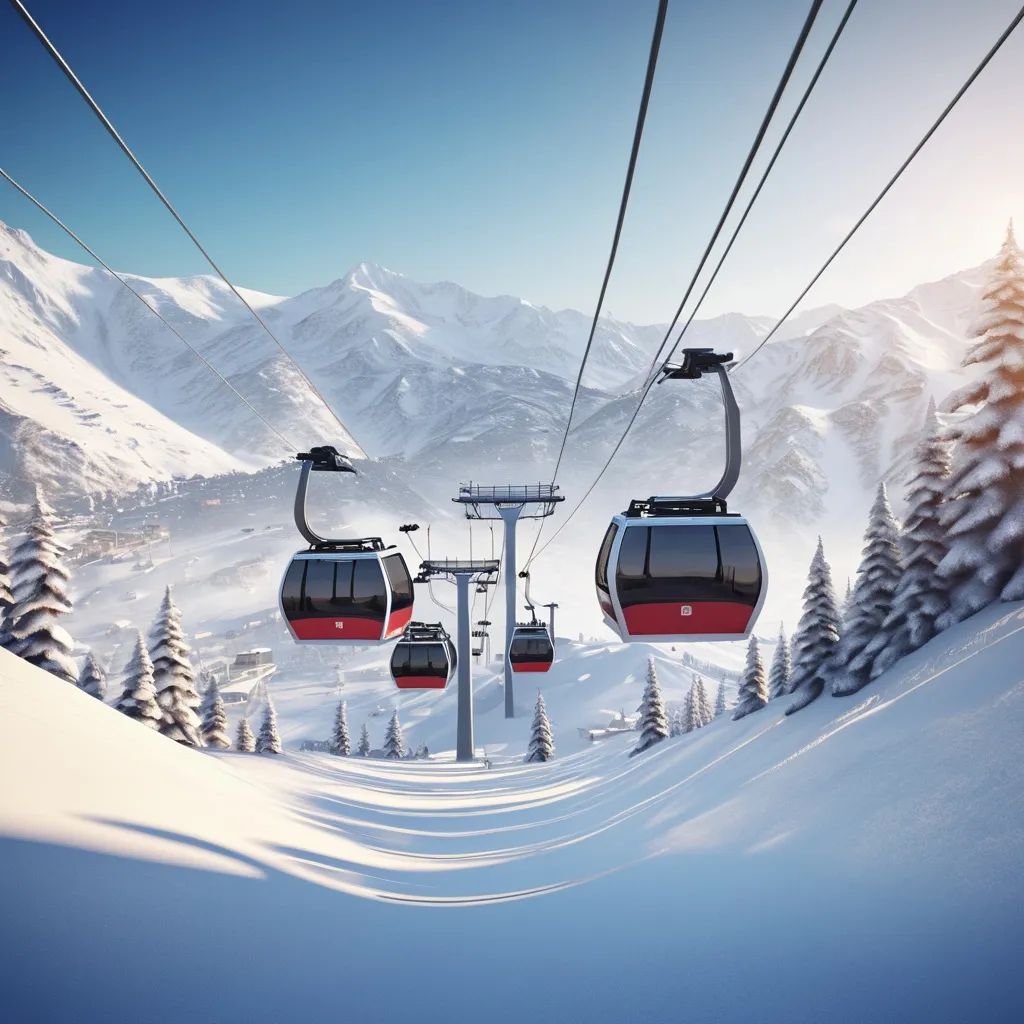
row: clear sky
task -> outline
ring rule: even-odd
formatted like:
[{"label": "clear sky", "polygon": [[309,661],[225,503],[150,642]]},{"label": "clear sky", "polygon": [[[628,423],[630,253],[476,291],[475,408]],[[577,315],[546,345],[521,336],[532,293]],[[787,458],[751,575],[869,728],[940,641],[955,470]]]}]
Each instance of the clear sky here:
[{"label": "clear sky", "polygon": [[[628,154],[656,5],[654,0],[304,0],[273,4],[258,0],[102,0],[26,0],[26,4],[196,233],[237,284],[281,295],[325,284],[366,259],[424,281],[450,279],[484,294],[513,293],[547,306],[592,309],[605,263]],[[1016,0],[863,0],[704,311],[780,314],[1015,14]],[[808,0],[673,0],[620,259],[606,305],[617,318],[661,323],[671,316],[731,186],[807,10]],[[996,252],[1008,217],[1024,217],[1024,26],[1014,36],[806,303],[860,304],[977,263]],[[118,268],[154,277],[206,272],[207,267],[8,4],[0,5],[0,163]],[[26,230],[51,251],[80,261],[77,249],[4,183],[0,191],[0,219]],[[827,0],[796,85],[805,82],[847,0]]]}]

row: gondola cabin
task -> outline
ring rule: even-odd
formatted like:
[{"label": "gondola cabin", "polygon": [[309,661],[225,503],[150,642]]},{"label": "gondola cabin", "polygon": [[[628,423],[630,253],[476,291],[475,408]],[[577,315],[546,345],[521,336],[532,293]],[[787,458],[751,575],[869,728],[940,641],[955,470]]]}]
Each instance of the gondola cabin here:
[{"label": "gondola cabin", "polygon": [[742,516],[728,513],[723,499],[664,500],[633,501],[628,511],[614,517],[599,551],[595,573],[598,600],[606,623],[622,640],[655,642],[740,640],[748,638],[763,605],[767,584],[764,557],[752,528]]},{"label": "gondola cabin", "polygon": [[457,666],[456,650],[448,634],[440,624],[427,624],[415,622],[409,624],[393,651],[391,661],[392,678],[399,689],[444,689],[454,676]]},{"label": "gondola cabin", "polygon": [[513,673],[538,672],[548,672],[554,660],[554,650],[546,627],[538,624],[520,624],[515,627],[509,649],[509,659]]},{"label": "gondola cabin", "polygon": [[292,558],[282,581],[280,593],[281,612],[296,643],[368,646],[389,641],[402,634],[413,615],[413,582],[401,552],[387,551],[378,537],[366,540],[328,544],[296,553]]}]

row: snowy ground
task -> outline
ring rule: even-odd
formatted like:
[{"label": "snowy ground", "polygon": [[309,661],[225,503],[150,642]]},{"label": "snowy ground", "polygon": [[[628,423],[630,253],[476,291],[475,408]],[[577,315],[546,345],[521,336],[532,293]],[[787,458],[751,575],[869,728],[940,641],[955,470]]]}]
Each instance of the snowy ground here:
[{"label": "snowy ground", "polygon": [[[490,771],[449,760],[395,764],[288,752],[279,758],[184,750],[0,651],[0,905],[0,1019],[22,1022],[268,1021],[361,1018],[437,1021],[1016,1021],[1024,989],[1016,963],[1024,938],[1024,764],[1018,754],[1024,721],[1024,607],[1000,605],[949,631],[853,699],[824,698],[789,720],[774,705],[739,722],[724,720],[629,760],[627,736],[592,744],[572,740],[578,720],[639,694],[643,650],[570,648],[547,682],[559,756],[550,765],[523,766],[527,724],[481,706],[476,733],[503,745]],[[286,743],[308,730],[322,735],[337,696],[298,679],[278,692]],[[414,742],[452,730],[455,699],[446,695],[401,704]],[[370,682],[353,706],[377,699]]]}]

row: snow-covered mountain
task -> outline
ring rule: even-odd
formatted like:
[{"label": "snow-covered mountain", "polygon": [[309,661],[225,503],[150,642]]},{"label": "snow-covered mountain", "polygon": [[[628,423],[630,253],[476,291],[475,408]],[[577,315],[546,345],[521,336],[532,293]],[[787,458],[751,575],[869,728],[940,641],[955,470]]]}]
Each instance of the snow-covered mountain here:
[{"label": "snow-covered mountain", "polygon": [[[152,280],[131,276],[131,284],[295,445],[290,451],[165,326],[105,272],[61,260],[40,250],[24,232],[0,226],[0,472],[10,478],[51,479],[64,490],[118,489],[142,480],[260,468],[320,440],[354,449],[281,352],[219,281],[210,277]],[[323,393],[370,457],[385,457],[408,486],[442,509],[461,479],[494,482],[547,479],[552,472],[589,326],[588,314],[552,311],[510,296],[482,297],[448,282],[424,285],[370,264],[362,264],[329,285],[289,298],[244,292],[283,344]],[[756,519],[768,547],[783,546],[803,566],[819,530],[842,540],[837,576],[852,572],[869,497],[880,477],[894,482],[898,510],[903,463],[931,395],[940,399],[965,378],[959,359],[985,272],[976,268],[853,311],[829,307],[798,316],[733,377],[744,418],[745,469],[735,502]],[[693,491],[713,484],[721,466],[723,426],[716,383],[672,382],[653,389],[623,450],[571,529],[553,544],[552,575],[582,552],[589,561],[609,516],[636,495]],[[560,479],[570,504],[590,484],[635,407],[636,391],[665,330],[604,319],[595,338]],[[771,327],[771,318],[732,314],[692,324],[686,343],[749,352]]]}]

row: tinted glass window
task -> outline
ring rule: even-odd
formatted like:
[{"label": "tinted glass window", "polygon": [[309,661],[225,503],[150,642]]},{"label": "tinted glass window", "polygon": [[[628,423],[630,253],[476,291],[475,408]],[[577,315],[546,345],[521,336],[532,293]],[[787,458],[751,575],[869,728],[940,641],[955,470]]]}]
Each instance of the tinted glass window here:
[{"label": "tinted glass window", "polygon": [[301,593],[303,577],[305,572],[306,564],[305,560],[295,560],[289,566],[282,585],[281,603],[285,616],[290,616],[301,613]]},{"label": "tinted glass window", "polygon": [[717,526],[717,530],[720,544],[724,584],[736,595],[756,598],[761,585],[761,571],[756,549],[748,526],[738,524]]},{"label": "tinted glass window", "polygon": [[334,596],[335,562],[321,559],[306,560],[307,567],[305,581],[305,612],[313,614],[331,615]]},{"label": "tinted glass window", "polygon": [[711,526],[670,525],[650,528],[649,575],[653,578],[691,578],[714,579],[718,574],[719,559],[715,536],[715,528]]},{"label": "tinted glass window", "polygon": [[648,534],[649,530],[647,526],[627,526],[620,546],[617,570],[617,575],[625,577],[640,577],[644,575]]},{"label": "tinted glass window", "polygon": [[335,588],[334,592],[336,600],[348,602],[351,598],[352,592],[353,561],[349,560],[346,561],[340,561],[336,563],[336,569]]},{"label": "tinted glass window", "polygon": [[599,551],[596,567],[596,585],[607,592],[608,589],[607,570],[609,557],[618,529],[618,524],[613,522],[606,533]]},{"label": "tinted glass window", "polygon": [[413,603],[413,587],[412,580],[403,557],[400,553],[383,557],[383,562],[392,590],[392,612],[398,611],[411,607]]},{"label": "tinted glass window", "polygon": [[553,652],[549,639],[545,636],[520,636],[513,639],[510,652],[510,661],[515,662],[524,662],[552,660]]},{"label": "tinted glass window", "polygon": [[377,559],[362,559],[353,561],[352,606],[352,615],[383,618],[386,612],[386,591],[383,574]]}]

